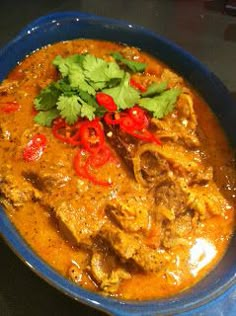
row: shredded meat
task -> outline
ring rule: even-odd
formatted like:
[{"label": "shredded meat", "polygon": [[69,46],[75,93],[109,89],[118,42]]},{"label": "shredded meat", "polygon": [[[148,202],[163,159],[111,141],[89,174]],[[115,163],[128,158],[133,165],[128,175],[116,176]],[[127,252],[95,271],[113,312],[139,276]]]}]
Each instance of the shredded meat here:
[{"label": "shredded meat", "polygon": [[185,212],[186,210],[187,199],[187,195],[182,189],[180,185],[173,179],[169,177],[164,182],[160,183],[156,186],[155,185],[154,191],[155,199],[157,207],[157,212],[161,213],[163,215],[167,218],[171,220],[173,220],[180,214]]},{"label": "shredded meat", "polygon": [[223,215],[222,210],[229,208],[229,205],[225,198],[222,195],[214,182],[210,182],[207,186],[198,186],[196,185],[192,187],[187,189],[186,191],[188,194],[188,201],[187,203],[188,207],[192,209],[198,213],[201,219],[202,220],[209,216],[210,214],[217,215]]},{"label": "shredded meat", "polygon": [[128,232],[133,232],[141,230],[146,230],[148,225],[149,216],[149,212],[142,204],[138,205],[137,206],[137,202],[134,198],[124,202],[120,201],[116,201],[112,203],[109,203],[106,208],[108,215],[112,217],[119,226]]}]

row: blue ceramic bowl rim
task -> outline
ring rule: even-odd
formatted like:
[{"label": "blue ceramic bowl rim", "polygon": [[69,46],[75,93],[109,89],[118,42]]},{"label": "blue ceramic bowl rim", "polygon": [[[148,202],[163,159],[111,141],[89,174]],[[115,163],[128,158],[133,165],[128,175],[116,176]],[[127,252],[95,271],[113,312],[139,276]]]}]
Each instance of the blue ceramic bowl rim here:
[{"label": "blue ceramic bowl rim", "polygon": [[[73,284],[55,271],[40,258],[32,250],[18,233],[1,207],[0,208],[0,234],[6,242],[19,258],[44,280],[65,294],[83,303],[101,310],[117,315],[129,316],[134,315],[146,316],[159,315],[164,315],[176,313],[183,313],[194,310],[197,314],[206,304],[210,305],[222,299],[231,293],[236,287],[236,272],[229,276],[227,282],[221,287],[210,293],[210,295],[193,300],[183,299],[185,297],[156,300],[136,302],[138,301],[125,301],[102,296],[84,289]],[[215,83],[216,87],[220,89],[221,93],[228,102],[230,106],[234,106],[234,103],[230,97],[227,90],[218,78],[213,75],[208,69],[195,58],[177,45],[147,29],[127,22],[97,16],[90,14],[78,12],[58,12],[41,17],[28,24],[16,37],[0,50],[0,59],[16,43],[20,42],[25,38],[32,35],[46,25],[52,23],[59,23],[66,20],[77,21],[92,21],[112,26],[135,30],[143,35],[152,36],[157,40],[171,47],[175,51],[181,54],[185,59],[190,61],[207,77]],[[0,81],[7,75],[0,73]],[[184,305],[179,307],[180,302]]]}]

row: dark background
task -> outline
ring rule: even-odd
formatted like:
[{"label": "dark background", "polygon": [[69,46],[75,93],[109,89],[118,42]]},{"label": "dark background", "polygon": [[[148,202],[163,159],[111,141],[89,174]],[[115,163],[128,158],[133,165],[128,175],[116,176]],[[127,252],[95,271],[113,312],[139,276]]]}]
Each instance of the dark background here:
[{"label": "dark background", "polygon": [[[222,80],[232,95],[236,100],[236,17],[224,12],[224,1],[178,0],[113,0],[44,0],[4,1],[0,0],[0,48],[16,35],[27,23],[40,16],[52,12],[74,10],[92,13],[103,16],[126,20],[136,24],[142,25],[168,38],[184,48],[206,65]],[[54,316],[95,315],[100,316],[105,314],[78,303],[63,295],[40,279],[16,257],[0,238],[0,316]],[[225,313],[216,315],[230,315]],[[207,315],[204,311],[202,315]]]}]

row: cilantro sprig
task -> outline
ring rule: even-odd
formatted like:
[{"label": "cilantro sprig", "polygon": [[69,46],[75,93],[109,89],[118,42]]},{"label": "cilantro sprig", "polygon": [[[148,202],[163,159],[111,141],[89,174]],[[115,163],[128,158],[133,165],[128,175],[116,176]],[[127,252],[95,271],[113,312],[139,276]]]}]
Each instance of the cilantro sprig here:
[{"label": "cilantro sprig", "polygon": [[124,110],[124,109],[132,107],[133,105],[137,103],[140,97],[139,93],[137,90],[130,86],[130,75],[129,73],[125,73],[120,83],[120,84],[115,87],[108,89],[103,90],[103,92],[111,96],[118,107],[118,110]]},{"label": "cilantro sprig", "polygon": [[133,73],[142,72],[146,69],[146,64],[125,59],[118,51],[111,54],[116,61],[108,62],[91,54],[81,55],[77,54],[64,58],[58,55],[53,61],[53,65],[58,68],[60,75],[60,79],[51,83],[41,91],[34,101],[35,108],[38,112],[34,119],[36,123],[45,126],[50,126],[55,118],[62,117],[70,125],[76,122],[79,117],[83,117],[91,120],[98,116],[103,116],[106,111],[106,109],[98,105],[95,98],[97,92],[103,92],[111,96],[116,104],[118,111],[124,110],[137,104],[152,113],[154,117],[161,118],[168,114],[174,107],[181,90],[176,88],[168,89],[168,82],[153,83],[149,86],[146,92],[142,93],[130,85],[130,73],[120,67],[120,63],[124,65]]},{"label": "cilantro sprig", "polygon": [[118,52],[116,52],[111,53],[111,54],[116,61],[120,62],[125,65],[133,72],[143,72],[145,70],[146,66],[146,64],[141,62],[133,61],[129,60],[125,58]]},{"label": "cilantro sprig", "polygon": [[167,115],[168,114],[173,110],[178,97],[181,93],[181,89],[177,88],[173,88],[171,89],[163,91],[161,94],[158,94],[152,98],[143,98],[139,100],[138,104],[153,114],[154,117],[160,119]]},{"label": "cilantro sprig", "polygon": [[78,117],[85,117],[91,120],[102,112],[96,102],[95,97],[96,92],[104,88],[109,88],[116,82],[120,83],[125,73],[118,65],[116,62],[107,62],[90,54],[84,55],[76,54],[65,58],[58,56],[53,60],[53,64],[57,67],[61,75],[61,79],[56,82],[54,82],[41,91],[34,101],[35,108],[39,111],[34,120],[39,124],[45,126],[50,126],[53,120],[58,116],[64,117],[68,124],[72,124],[77,121]]}]

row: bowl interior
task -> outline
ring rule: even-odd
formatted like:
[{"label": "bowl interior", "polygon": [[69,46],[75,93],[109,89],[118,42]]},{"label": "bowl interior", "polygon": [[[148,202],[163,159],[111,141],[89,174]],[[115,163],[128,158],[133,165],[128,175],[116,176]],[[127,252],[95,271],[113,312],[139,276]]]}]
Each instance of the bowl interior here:
[{"label": "bowl interior", "polygon": [[[232,145],[236,146],[235,124],[236,120],[236,108],[225,87],[215,76],[193,57],[172,43],[143,28],[117,21],[73,13],[61,13],[42,18],[26,27],[13,41],[0,51],[0,82],[15,65],[28,54],[36,49],[51,43],[78,38],[94,38],[121,42],[139,47],[155,56],[164,62],[187,79],[204,98],[216,114],[225,130]],[[69,295],[83,302],[106,309],[122,315],[153,315],[154,311],[162,314],[185,311],[202,305],[224,293],[235,284],[236,263],[236,237],[232,238],[231,244],[224,258],[208,276],[191,289],[169,299],[147,302],[127,302],[123,303],[109,298],[105,298],[77,287],[73,285],[55,272],[36,256],[17,234],[2,210],[0,216],[2,220],[0,226],[4,237],[17,254],[34,267],[38,274],[52,284]],[[127,312],[119,313],[124,308]]]}]

